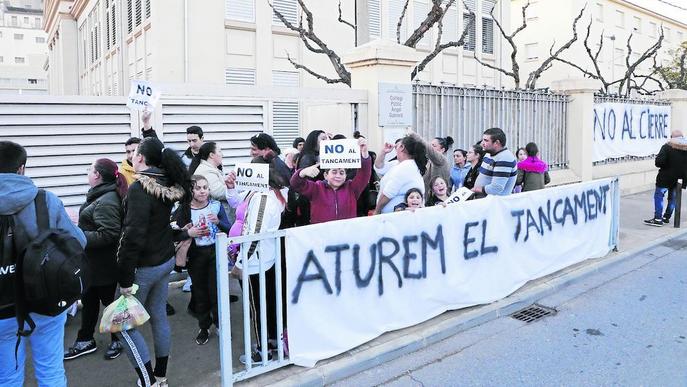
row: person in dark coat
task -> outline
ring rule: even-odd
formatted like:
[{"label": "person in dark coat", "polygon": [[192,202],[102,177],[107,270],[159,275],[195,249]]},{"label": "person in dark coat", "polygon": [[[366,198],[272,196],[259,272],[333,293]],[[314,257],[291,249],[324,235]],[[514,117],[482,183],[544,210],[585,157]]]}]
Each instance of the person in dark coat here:
[{"label": "person in dark coat", "polygon": [[[671,131],[671,140],[662,146],[658,154],[655,159],[655,164],[659,169],[656,179],[656,187],[654,195],[654,202],[655,210],[654,217],[650,219],[644,220],[644,224],[659,227],[669,223],[675,207],[675,191],[678,179],[682,179],[684,184],[687,177],[687,140],[679,129]],[[664,213],[663,208],[663,201],[666,193],[668,193],[668,202]]]},{"label": "person in dark coat", "polygon": [[[113,302],[117,284],[117,264],[116,255],[121,228],[122,214],[122,199],[126,196],[128,185],[124,174],[120,173],[117,165],[114,161],[103,158],[94,162],[89,169],[88,182],[91,187],[86,196],[86,202],[80,207],[78,225],[84,233],[87,241],[85,251],[91,277],[91,285],[82,297],[83,307],[81,325],[74,345],[65,352],[64,359],[70,360],[96,351],[97,347],[94,338],[94,332],[98,319],[100,304],[106,306]],[[112,333],[110,344],[105,354],[105,359],[111,360],[120,356],[123,346]]]}]

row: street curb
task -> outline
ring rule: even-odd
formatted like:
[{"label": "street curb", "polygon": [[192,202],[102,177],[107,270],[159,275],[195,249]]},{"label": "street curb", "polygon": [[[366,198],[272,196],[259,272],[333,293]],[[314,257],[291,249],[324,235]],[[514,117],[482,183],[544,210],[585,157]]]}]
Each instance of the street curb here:
[{"label": "street curb", "polygon": [[505,298],[492,303],[477,307],[458,316],[452,317],[416,332],[410,333],[356,353],[322,366],[314,368],[272,384],[272,386],[320,386],[336,382],[374,367],[427,347],[453,335],[501,317],[506,316],[604,269],[610,268],[628,259],[643,253],[672,239],[687,235],[687,228],[670,235],[663,236],[643,246],[605,258],[595,260],[531,288],[515,292]]}]

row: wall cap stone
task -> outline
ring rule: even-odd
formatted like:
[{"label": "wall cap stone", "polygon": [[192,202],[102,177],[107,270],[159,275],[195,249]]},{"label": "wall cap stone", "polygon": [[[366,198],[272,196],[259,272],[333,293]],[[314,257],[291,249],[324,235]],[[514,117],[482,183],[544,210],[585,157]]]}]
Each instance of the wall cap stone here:
[{"label": "wall cap stone", "polygon": [[592,79],[584,78],[573,78],[569,79],[565,79],[561,80],[553,81],[551,85],[551,90],[568,94],[591,93],[595,93],[600,90],[600,86],[598,81]]},{"label": "wall cap stone", "polygon": [[422,55],[413,48],[386,40],[377,39],[354,48],[342,56],[342,60],[345,65],[351,68],[380,64],[407,67],[414,67],[418,61],[422,59]]}]

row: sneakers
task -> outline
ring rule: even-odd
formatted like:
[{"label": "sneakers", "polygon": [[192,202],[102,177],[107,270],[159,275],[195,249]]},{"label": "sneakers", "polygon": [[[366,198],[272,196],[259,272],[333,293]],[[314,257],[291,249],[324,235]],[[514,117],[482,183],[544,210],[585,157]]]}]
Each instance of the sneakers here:
[{"label": "sneakers", "polygon": [[[155,383],[152,384],[151,387],[168,387],[168,382],[166,377],[162,377],[160,378],[155,378],[157,379]],[[137,387],[142,387],[142,384],[139,378],[137,381]]]},{"label": "sneakers", "polygon": [[203,345],[207,343],[209,338],[209,330],[207,329],[200,329],[197,336],[195,340],[198,345]]},{"label": "sneakers", "polygon": [[651,218],[653,219],[644,220],[644,224],[656,227],[662,227],[664,224],[663,219],[657,219]]},{"label": "sneakers", "polygon": [[664,224],[669,224],[670,222],[670,217],[668,217],[664,216],[662,220]]},{"label": "sneakers", "polygon": [[191,289],[192,281],[189,275],[186,280],[182,288],[182,291],[185,292],[191,292]]},{"label": "sneakers", "polygon": [[174,308],[171,304],[167,303],[166,304],[166,314],[167,316],[171,316],[175,314],[176,313]]},{"label": "sneakers", "polygon": [[121,342],[115,340],[111,342],[111,343],[108,347],[103,357],[107,360],[111,360],[115,359],[120,356],[123,350],[123,346],[122,346]]},{"label": "sneakers", "polygon": [[74,359],[83,355],[95,352],[97,350],[97,346],[95,340],[90,340],[88,341],[76,341],[73,346],[68,349],[64,354],[64,360],[69,360]]},{"label": "sneakers", "polygon": [[[253,364],[262,362],[261,352],[257,350],[253,350],[251,357],[251,360]],[[239,360],[242,364],[246,364],[246,361],[245,354],[241,355],[240,354]],[[273,358],[271,351],[268,351],[268,361],[271,361]]]}]

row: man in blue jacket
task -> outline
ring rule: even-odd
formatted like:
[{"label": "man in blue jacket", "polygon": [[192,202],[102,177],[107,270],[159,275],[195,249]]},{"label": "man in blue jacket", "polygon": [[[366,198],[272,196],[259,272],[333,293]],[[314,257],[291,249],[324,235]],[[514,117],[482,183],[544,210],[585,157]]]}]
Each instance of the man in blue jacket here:
[{"label": "man in blue jacket", "polygon": [[[66,311],[57,316],[46,316],[33,313],[30,314],[37,326],[30,338],[22,339],[17,354],[17,359],[15,363],[15,345],[17,341],[17,324],[14,307],[14,292],[3,291],[0,295],[0,386],[21,387],[24,383],[25,344],[30,341],[36,380],[40,386],[67,386],[63,362],[64,325],[66,318]],[[0,216],[16,215],[16,220],[21,223],[31,239],[36,237],[38,233],[34,201],[38,190],[32,180],[24,175],[27,157],[26,151],[21,145],[8,141],[0,141]],[[85,247],[86,241],[83,232],[71,222],[60,199],[50,192],[46,192],[50,228],[62,229],[70,233]],[[14,264],[6,265],[0,263],[0,288],[6,289],[8,283],[12,282],[15,275]]]}]

